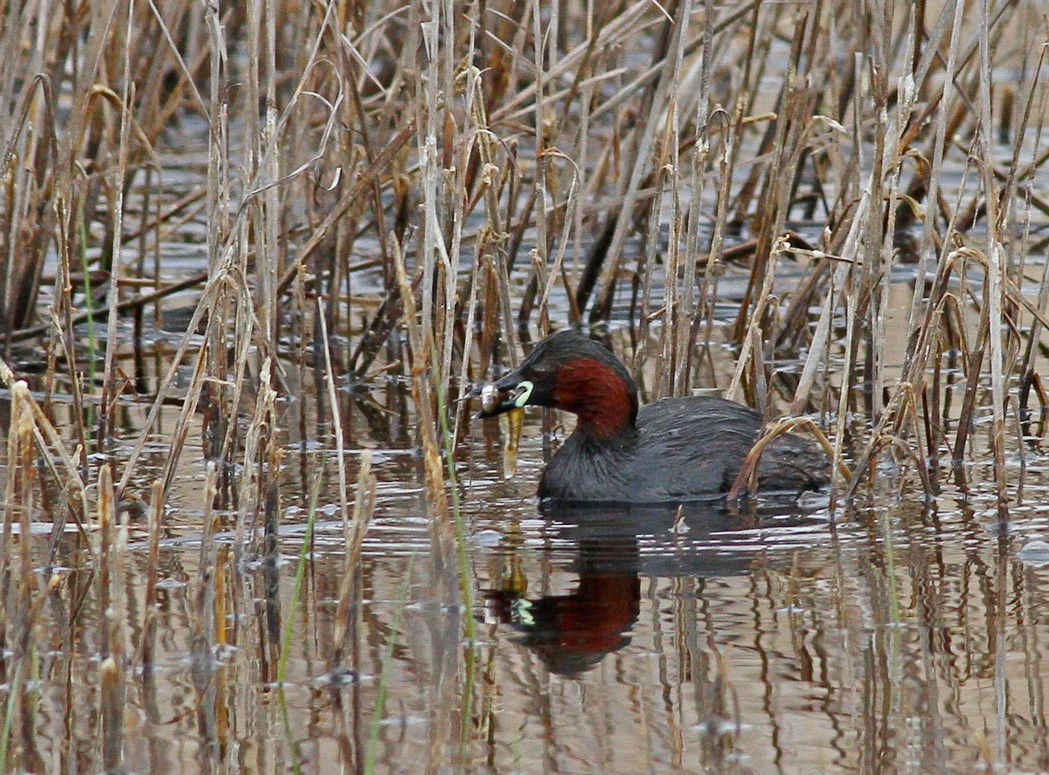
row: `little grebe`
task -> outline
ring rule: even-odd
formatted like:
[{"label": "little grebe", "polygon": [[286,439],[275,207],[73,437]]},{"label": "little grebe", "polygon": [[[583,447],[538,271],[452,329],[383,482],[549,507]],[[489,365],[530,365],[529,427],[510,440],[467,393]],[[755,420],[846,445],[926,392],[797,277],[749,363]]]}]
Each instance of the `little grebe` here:
[{"label": "little grebe", "polygon": [[[539,497],[578,502],[658,503],[708,499],[728,492],[763,426],[762,416],[748,407],[720,398],[699,396],[662,399],[639,409],[636,384],[623,364],[603,345],[571,330],[557,333],[539,343],[517,369],[477,393],[485,398],[480,417],[490,417],[530,405],[558,408],[578,416],[575,430],[550,460],[540,480]],[[778,437],[764,450],[759,467],[759,490],[794,493],[818,488],[828,482],[827,459],[815,442],[790,434]]]}]

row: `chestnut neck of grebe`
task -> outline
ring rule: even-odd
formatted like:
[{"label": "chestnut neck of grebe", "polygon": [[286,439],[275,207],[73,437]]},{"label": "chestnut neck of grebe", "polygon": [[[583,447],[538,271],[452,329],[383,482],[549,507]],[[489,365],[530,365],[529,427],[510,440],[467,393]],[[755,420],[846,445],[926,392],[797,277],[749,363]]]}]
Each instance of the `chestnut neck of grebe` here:
[{"label": "chestnut neck of grebe", "polygon": [[587,357],[576,357],[560,365],[553,394],[556,406],[577,415],[577,430],[599,439],[609,439],[634,432],[638,408],[636,388],[629,376],[613,368],[602,359]]}]

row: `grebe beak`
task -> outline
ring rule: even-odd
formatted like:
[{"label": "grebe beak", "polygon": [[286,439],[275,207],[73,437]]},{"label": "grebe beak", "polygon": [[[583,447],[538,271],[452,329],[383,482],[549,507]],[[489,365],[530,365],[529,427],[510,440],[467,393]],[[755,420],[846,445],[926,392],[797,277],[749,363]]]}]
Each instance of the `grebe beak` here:
[{"label": "grebe beak", "polygon": [[521,409],[527,405],[534,389],[534,383],[528,380],[519,380],[512,374],[496,382],[486,384],[476,388],[470,393],[471,397],[480,398],[482,408],[477,417],[483,418],[494,417],[515,409]]}]

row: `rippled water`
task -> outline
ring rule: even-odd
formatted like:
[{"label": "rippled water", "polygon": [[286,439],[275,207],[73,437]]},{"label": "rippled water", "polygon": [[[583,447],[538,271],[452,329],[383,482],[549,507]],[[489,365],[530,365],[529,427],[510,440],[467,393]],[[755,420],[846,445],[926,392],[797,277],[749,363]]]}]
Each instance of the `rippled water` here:
[{"label": "rippled water", "polygon": [[[462,604],[455,529],[427,511],[412,452],[373,440],[380,497],[357,569],[361,597],[351,613],[347,654],[337,666],[331,660],[345,554],[334,453],[324,445],[286,445],[284,510],[276,562],[219,554],[226,581],[223,644],[211,652],[200,640],[203,468],[187,462],[172,489],[161,550],[155,670],[128,675],[125,765],[132,772],[534,772],[944,773],[1035,772],[1049,768],[1045,691],[1049,677],[1049,526],[1044,506],[1049,492],[1044,456],[1030,454],[1022,499],[1000,523],[987,463],[972,464],[967,495],[948,483],[936,499],[900,497],[891,470],[869,502],[830,512],[826,497],[735,511],[715,503],[682,509],[543,509],[531,497],[543,462],[538,416],[528,418],[517,477],[505,482],[491,429],[475,424],[459,458],[463,509],[461,539],[472,607]],[[77,627],[68,632],[69,612],[56,605],[43,614],[55,648],[40,657],[35,747],[48,772],[99,772],[98,606],[80,539],[70,531],[58,547],[67,585],[84,591]],[[145,528],[132,525],[126,594],[128,624],[134,643],[144,622]],[[312,554],[304,564],[302,604],[293,605],[297,568],[305,534],[307,482],[324,480]],[[277,682],[281,641],[291,633],[286,681]],[[352,482],[360,456],[356,450],[344,460]],[[218,533],[219,547],[232,547],[232,533]],[[43,556],[47,533],[34,544]]]}]

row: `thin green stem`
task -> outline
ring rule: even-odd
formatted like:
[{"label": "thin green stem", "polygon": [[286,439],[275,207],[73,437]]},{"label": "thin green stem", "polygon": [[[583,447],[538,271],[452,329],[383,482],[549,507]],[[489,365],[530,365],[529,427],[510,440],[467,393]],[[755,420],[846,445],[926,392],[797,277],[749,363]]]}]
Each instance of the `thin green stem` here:
[{"label": "thin green stem", "polygon": [[306,570],[312,548],[315,523],[320,490],[321,478],[317,477],[311,490],[305,537],[300,551],[293,590],[291,609],[286,619],[282,640],[277,675],[278,682],[283,684],[286,677],[287,664],[292,636]]},{"label": "thin green stem", "polygon": [[88,336],[88,384],[93,384],[95,373],[95,362],[97,355],[97,343],[95,325],[94,306],[87,254],[87,230],[83,210],[83,204],[81,203],[78,210],[78,227],[80,239],[80,251],[82,279]]}]

